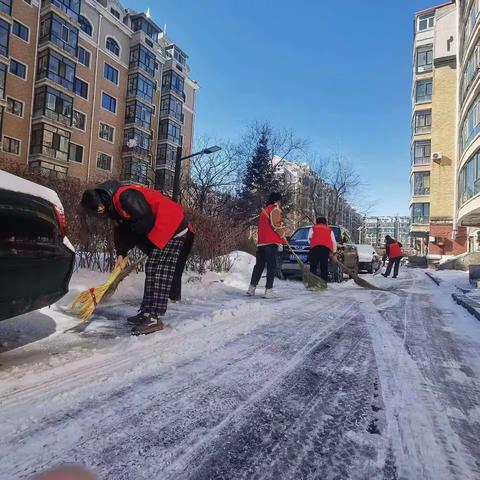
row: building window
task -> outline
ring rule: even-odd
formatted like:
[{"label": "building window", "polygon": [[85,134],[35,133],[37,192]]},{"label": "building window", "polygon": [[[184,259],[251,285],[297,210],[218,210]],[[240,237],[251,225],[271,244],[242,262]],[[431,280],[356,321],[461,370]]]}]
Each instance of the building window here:
[{"label": "building window", "polygon": [[27,42],[28,42],[29,38],[29,28],[19,22],[15,20],[14,19],[12,26],[12,34],[18,37]]},{"label": "building window", "polygon": [[73,92],[85,99],[88,99],[88,84],[84,81],[76,77],[75,77],[74,81],[74,85]]},{"label": "building window", "polygon": [[462,77],[461,86],[461,100],[463,101],[465,95],[473,81],[477,76],[478,72],[480,68],[480,40],[472,51],[470,56],[466,64],[465,70]]},{"label": "building window", "polygon": [[480,132],[480,94],[475,100],[467,113],[466,117],[462,125],[461,132],[461,140],[462,148],[465,149],[477,136]]},{"label": "building window", "polygon": [[433,46],[426,46],[417,48],[416,53],[416,69],[417,73],[427,72],[432,70],[433,64]]},{"label": "building window", "polygon": [[9,41],[10,27],[8,23],[2,19],[0,19],[0,55],[4,55],[2,56],[8,57],[9,47]]},{"label": "building window", "polygon": [[113,143],[114,141],[114,134],[115,128],[107,124],[101,122],[99,125],[99,138],[100,138],[109,142]]},{"label": "building window", "polygon": [[181,145],[181,126],[171,120],[161,120],[159,126],[159,139],[164,140],[169,140],[177,145]]},{"label": "building window", "polygon": [[114,55],[119,56],[120,54],[120,48],[117,42],[111,37],[107,37],[106,42],[106,46],[107,50],[111,51]]},{"label": "building window", "polygon": [[7,65],[2,63],[0,63],[0,99],[5,99],[6,77],[7,79]]},{"label": "building window", "polygon": [[7,101],[7,112],[11,114],[16,116],[23,117],[23,102],[22,102],[8,96]]},{"label": "building window", "polygon": [[420,15],[417,19],[417,31],[422,31],[433,28],[434,24],[434,20],[435,14],[436,13],[432,12],[424,15]]},{"label": "building window", "polygon": [[86,127],[86,117],[83,113],[76,110],[73,110],[72,126],[80,130],[85,131]]},{"label": "building window", "polygon": [[69,155],[70,132],[66,130],[44,123],[43,123],[33,125],[32,129],[31,150],[31,154],[44,154],[59,160],[68,161]]},{"label": "building window", "polygon": [[33,112],[34,116],[43,116],[60,123],[65,126],[69,126],[72,124],[73,98],[49,86],[43,86],[35,90],[34,104],[34,108]]},{"label": "building window", "polygon": [[44,78],[48,78],[56,83],[63,86],[69,90],[73,90],[75,75],[75,63],[67,58],[52,50],[48,49],[40,54],[38,58],[37,75],[37,80],[40,80]]},{"label": "building window", "polygon": [[171,95],[170,96],[162,98],[160,108],[160,115],[163,116],[169,115],[183,122],[183,103],[178,99]]},{"label": "building window", "polygon": [[464,45],[464,49],[466,49],[469,42],[470,37],[474,30],[477,23],[479,17],[480,7],[478,0],[474,0],[471,4],[471,6],[466,16],[465,23],[465,32]]},{"label": "building window", "polygon": [[118,81],[119,71],[107,63],[104,63],[104,78],[110,81],[116,85],[118,85]]},{"label": "building window", "polygon": [[432,87],[433,79],[423,79],[425,80],[420,80],[416,82],[415,95],[415,99],[416,103],[426,102],[430,102],[432,98]]},{"label": "building window", "polygon": [[104,153],[99,153],[97,157],[97,169],[108,171],[112,171],[112,158],[111,156]]},{"label": "building window", "polygon": [[91,56],[89,51],[80,46],[78,46],[77,53],[77,58],[81,64],[82,64],[88,68],[90,67],[90,60]]},{"label": "building window", "polygon": [[9,72],[23,79],[27,78],[26,77],[26,66],[23,64],[15,60],[11,59],[10,61],[10,65]]},{"label": "building window", "polygon": [[144,71],[151,76],[154,76],[156,67],[155,55],[142,45],[138,45],[137,47],[133,48],[130,52],[129,67],[132,68],[139,67]]},{"label": "building window", "polygon": [[149,166],[146,162],[139,159],[128,158],[123,161],[122,169],[121,180],[131,182],[147,185],[149,184],[148,174]]},{"label": "building window", "polygon": [[112,8],[110,8],[110,11],[112,15],[116,17],[116,18],[120,20],[121,18],[120,13],[116,10]]},{"label": "building window", "polygon": [[155,83],[147,78],[141,74],[137,74],[128,76],[127,93],[127,97],[133,97],[137,96],[142,98],[150,103],[153,103],[153,98],[155,87]]},{"label": "building window", "polygon": [[161,31],[153,27],[154,26],[143,17],[138,17],[133,19],[132,20],[132,30],[136,32],[137,31],[141,30],[154,41],[158,42],[158,36]]},{"label": "building window", "polygon": [[11,0],[0,0],[0,12],[2,12],[9,16],[11,15],[12,5],[11,7],[12,3]]},{"label": "building window", "polygon": [[164,193],[168,193],[172,191],[173,187],[174,173],[169,170],[165,169],[160,170],[156,171],[155,180],[155,188],[163,192]]},{"label": "building window", "polygon": [[76,55],[78,42],[78,30],[62,18],[54,13],[51,13],[44,18],[43,18],[40,24],[39,44],[41,45],[50,41],[65,51],[72,55]]},{"label": "building window", "polygon": [[430,195],[430,172],[413,172],[411,179],[412,182],[411,187],[411,191],[414,196]]},{"label": "building window", "polygon": [[104,92],[102,92],[102,107],[107,110],[113,113],[116,113],[117,103],[117,99]]},{"label": "building window", "polygon": [[157,149],[156,166],[159,167],[167,166],[173,168],[175,167],[176,159],[176,155],[177,149],[171,145],[165,144],[158,144]]},{"label": "building window", "polygon": [[52,4],[64,12],[75,21],[78,21],[79,17],[80,7],[81,0],[42,0],[42,6],[45,4]]},{"label": "building window", "polygon": [[413,165],[425,165],[430,163],[431,157],[431,140],[425,141],[418,141],[414,142],[413,149]]},{"label": "building window", "polygon": [[151,135],[140,130],[136,128],[129,128],[124,131],[123,148],[124,151],[130,151],[142,155],[146,156],[150,155]]},{"label": "building window", "polygon": [[3,151],[9,153],[16,155],[20,155],[20,141],[6,136],[4,136],[3,139]]},{"label": "building window", "polygon": [[70,143],[69,152],[69,160],[81,163],[83,162],[83,146],[72,143]]},{"label": "building window", "polygon": [[428,225],[430,219],[429,215],[430,211],[430,203],[413,203],[411,207],[411,220],[412,224]]},{"label": "building window", "polygon": [[129,124],[134,123],[144,128],[149,129],[151,126],[151,121],[153,112],[152,108],[138,101],[134,101],[134,102],[127,104],[126,108],[125,123]]},{"label": "building window", "polygon": [[87,35],[92,36],[92,34],[93,30],[92,25],[88,19],[82,15],[80,15],[79,20],[80,27],[82,31],[86,33]]},{"label": "building window", "polygon": [[458,194],[459,206],[471,198],[479,194],[480,192],[480,154],[478,151],[465,163],[460,172],[458,178]]},{"label": "building window", "polygon": [[171,70],[164,73],[162,77],[162,88],[171,90],[183,98],[185,98],[184,87],[184,78],[172,70]]},{"label": "building window", "polygon": [[414,133],[417,134],[431,133],[431,110],[424,110],[422,111],[416,111],[414,118]]},{"label": "building window", "polygon": [[172,46],[167,49],[167,54],[170,58],[174,58],[177,62],[184,66],[186,65],[187,57],[186,55],[177,48],[174,46]]}]

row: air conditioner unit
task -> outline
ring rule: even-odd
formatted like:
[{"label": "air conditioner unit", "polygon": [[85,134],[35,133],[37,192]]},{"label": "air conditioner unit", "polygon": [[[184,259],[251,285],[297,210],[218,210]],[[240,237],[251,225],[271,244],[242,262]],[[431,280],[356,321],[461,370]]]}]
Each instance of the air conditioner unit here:
[{"label": "air conditioner unit", "polygon": [[440,164],[443,157],[443,154],[440,152],[434,152],[431,157],[433,162]]}]

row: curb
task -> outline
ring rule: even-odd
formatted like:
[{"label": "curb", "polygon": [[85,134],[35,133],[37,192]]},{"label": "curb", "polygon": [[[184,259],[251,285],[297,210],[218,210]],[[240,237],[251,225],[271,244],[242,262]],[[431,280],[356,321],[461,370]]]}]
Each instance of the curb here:
[{"label": "curb", "polygon": [[432,274],[428,272],[425,272],[425,275],[429,277],[437,286],[439,286],[441,282],[441,280],[437,278]]},{"label": "curb", "polygon": [[480,303],[477,302],[469,298],[465,295],[461,294],[452,293],[452,297],[455,302],[463,307],[478,320],[480,321]]}]

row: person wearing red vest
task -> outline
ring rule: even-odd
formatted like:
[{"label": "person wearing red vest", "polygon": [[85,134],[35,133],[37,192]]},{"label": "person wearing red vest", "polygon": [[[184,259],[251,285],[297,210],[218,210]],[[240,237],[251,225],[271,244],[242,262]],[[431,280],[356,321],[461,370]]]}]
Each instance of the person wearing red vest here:
[{"label": "person wearing red vest", "polygon": [[253,270],[250,285],[246,294],[250,296],[255,295],[255,291],[265,267],[267,268],[267,276],[266,287],[264,297],[269,299],[277,297],[273,291],[273,285],[277,264],[278,246],[285,244],[285,228],[282,223],[281,208],[281,203],[282,197],[280,193],[273,192],[269,197],[264,208],[260,211],[258,226],[258,238],[256,254],[256,263]]},{"label": "person wearing red vest", "polygon": [[394,266],[394,273],[392,278],[397,278],[399,270],[400,263],[403,256],[402,244],[388,235],[385,237],[386,243],[386,255],[388,256],[389,262],[386,272],[381,275],[388,278]]},{"label": "person wearing red vest", "polygon": [[[141,334],[148,333],[165,328],[161,318],[166,313],[169,296],[179,296],[178,285],[192,242],[187,242],[187,235],[194,235],[185,217],[183,207],[163,195],[158,191],[138,185],[122,185],[115,181],[106,181],[95,188],[84,191],[81,204],[88,213],[112,219],[114,223],[114,242],[118,257],[117,265],[122,263],[129,250],[136,246],[149,256],[144,268],[146,275],[143,300],[138,314],[129,318],[128,322],[135,325],[131,334]],[[189,249],[185,256],[185,249]]]},{"label": "person wearing red vest", "polygon": [[328,281],[328,262],[331,255],[336,252],[337,248],[336,240],[333,231],[328,227],[326,217],[317,217],[315,225],[312,226],[309,236],[310,248],[309,256],[310,270],[313,274],[317,275],[318,266],[320,263],[320,275],[323,280]]}]

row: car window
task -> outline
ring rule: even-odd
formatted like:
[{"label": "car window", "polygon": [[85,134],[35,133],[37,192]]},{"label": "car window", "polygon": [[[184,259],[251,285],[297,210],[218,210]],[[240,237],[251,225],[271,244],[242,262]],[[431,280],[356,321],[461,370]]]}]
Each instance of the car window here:
[{"label": "car window", "polygon": [[305,227],[299,229],[294,233],[290,239],[290,241],[297,242],[308,242],[308,238],[310,230],[310,227]]},{"label": "car window", "polygon": [[340,227],[336,226],[330,226],[330,227],[334,234],[336,242],[338,243],[342,243],[341,235],[341,231]]}]

